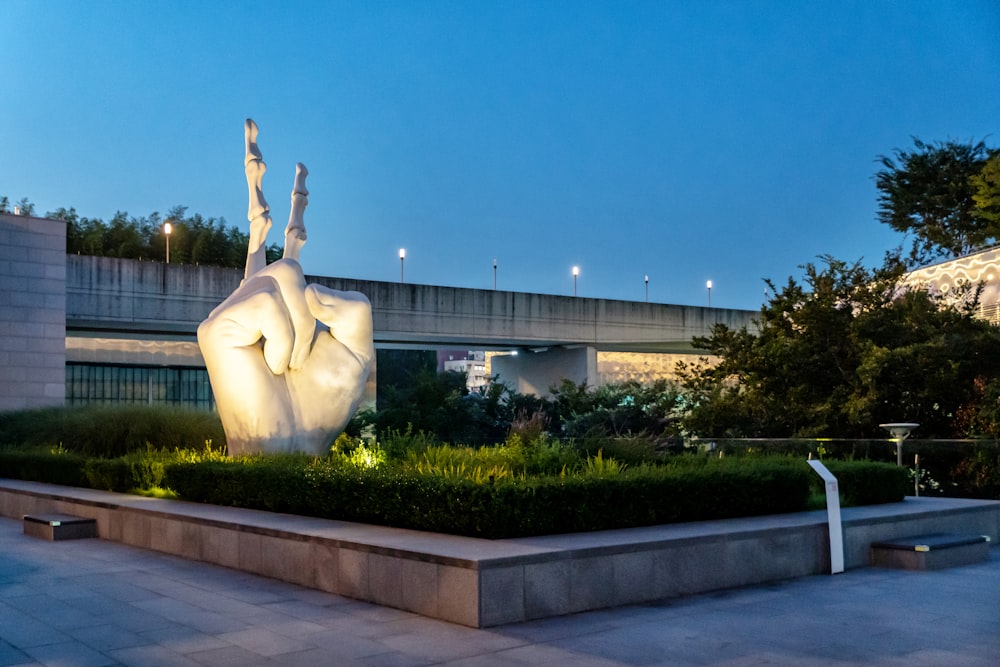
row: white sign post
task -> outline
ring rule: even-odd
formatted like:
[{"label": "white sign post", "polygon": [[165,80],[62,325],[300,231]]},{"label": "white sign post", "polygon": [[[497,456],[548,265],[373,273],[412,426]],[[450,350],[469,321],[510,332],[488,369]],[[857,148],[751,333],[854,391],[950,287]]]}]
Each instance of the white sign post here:
[{"label": "white sign post", "polygon": [[820,461],[809,459],[808,463],[824,481],[827,501],[828,522],[830,549],[831,574],[844,573],[844,555],[838,482],[836,478]]}]

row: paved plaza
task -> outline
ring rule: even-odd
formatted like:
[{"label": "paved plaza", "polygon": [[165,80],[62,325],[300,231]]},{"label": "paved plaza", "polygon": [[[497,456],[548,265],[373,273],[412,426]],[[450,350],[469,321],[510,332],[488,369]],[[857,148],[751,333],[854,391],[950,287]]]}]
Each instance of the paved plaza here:
[{"label": "paved plaza", "polygon": [[1000,665],[1000,549],[993,549],[988,563],[932,572],[912,572],[865,568],[834,576],[815,576],[776,584],[479,630],[460,626],[211,565],[96,539],[50,542],[22,535],[21,521],[0,518],[0,665],[137,666],[369,665],[530,666],[695,665]]}]

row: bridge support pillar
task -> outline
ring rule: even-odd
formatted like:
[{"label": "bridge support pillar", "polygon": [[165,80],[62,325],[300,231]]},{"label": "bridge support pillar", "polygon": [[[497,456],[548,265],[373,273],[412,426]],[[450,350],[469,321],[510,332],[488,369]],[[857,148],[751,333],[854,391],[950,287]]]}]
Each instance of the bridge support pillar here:
[{"label": "bridge support pillar", "polygon": [[499,380],[519,393],[546,396],[550,395],[550,388],[559,384],[566,378],[577,384],[585,383],[595,385],[599,382],[596,347],[587,346],[574,346],[572,347],[554,347],[536,351],[524,350],[515,355],[492,356],[492,374],[499,376]]}]

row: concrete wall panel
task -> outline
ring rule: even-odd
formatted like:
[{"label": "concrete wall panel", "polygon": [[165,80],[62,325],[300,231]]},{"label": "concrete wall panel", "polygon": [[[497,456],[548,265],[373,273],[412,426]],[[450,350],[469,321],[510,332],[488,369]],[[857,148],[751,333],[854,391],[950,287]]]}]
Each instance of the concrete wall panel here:
[{"label": "concrete wall panel", "polygon": [[0,373],[0,411],[63,405],[65,398],[66,274],[66,224],[59,221],[0,213],[0,295]]}]

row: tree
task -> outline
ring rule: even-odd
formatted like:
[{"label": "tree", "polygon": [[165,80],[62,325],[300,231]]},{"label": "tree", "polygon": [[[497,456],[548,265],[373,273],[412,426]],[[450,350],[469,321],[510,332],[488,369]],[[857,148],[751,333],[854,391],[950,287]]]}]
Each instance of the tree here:
[{"label": "tree", "polygon": [[978,216],[992,226],[1000,228],[1000,150],[995,150],[986,162],[980,172],[971,178],[971,182],[975,190],[973,197],[976,207],[976,212]]},{"label": "tree", "polygon": [[[164,224],[169,222],[173,228],[170,236],[171,264],[199,264],[243,269],[250,235],[235,227],[228,227],[222,218],[204,218],[199,214],[187,215],[187,207],[175,206],[168,211],[165,219],[156,211],[146,217],[135,218],[120,210],[108,224],[102,220],[80,217],[74,208],[59,208],[45,216],[67,222],[67,253],[165,261],[166,243]],[[266,247],[267,262],[272,262],[281,257],[283,250],[276,243]]]},{"label": "tree", "polygon": [[718,437],[872,437],[881,435],[878,423],[905,421],[920,422],[922,435],[941,437],[964,436],[970,431],[968,416],[982,399],[984,383],[1000,378],[1000,329],[971,316],[976,302],[952,307],[923,291],[900,287],[901,268],[897,263],[872,271],[825,256],[823,266],[805,265],[805,286],[792,279],[770,300],[762,309],[756,332],[716,325],[710,336],[695,339],[695,345],[721,358],[720,363],[681,367],[683,382],[691,406],[683,421],[687,429],[700,435]]},{"label": "tree", "polygon": [[949,259],[969,253],[1000,240],[1000,225],[978,215],[974,196],[976,189],[971,180],[985,167],[990,152],[984,142],[965,144],[951,141],[928,144],[914,137],[915,151],[895,149],[894,157],[878,156],[883,168],[875,176],[879,197],[878,220],[896,230],[914,236],[908,262],[914,266],[941,259]]},{"label": "tree", "polygon": [[6,196],[0,196],[0,213],[12,213],[15,209],[18,210],[20,215],[27,216],[34,216],[35,212],[35,205],[27,198],[23,198],[18,202],[12,206],[8,197]]}]

